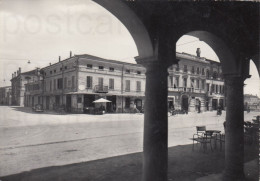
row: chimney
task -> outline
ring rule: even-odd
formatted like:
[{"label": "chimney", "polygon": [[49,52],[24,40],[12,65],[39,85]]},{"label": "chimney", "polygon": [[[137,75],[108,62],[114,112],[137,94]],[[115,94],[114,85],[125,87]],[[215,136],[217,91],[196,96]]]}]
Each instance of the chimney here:
[{"label": "chimney", "polygon": [[70,59],[72,56],[72,51],[70,51]]},{"label": "chimney", "polygon": [[61,60],[61,56],[59,56],[59,63]]},{"label": "chimney", "polygon": [[16,72],[14,72],[14,77],[16,77]]},{"label": "chimney", "polygon": [[12,72],[12,77],[13,79],[14,75]]},{"label": "chimney", "polygon": [[19,74],[19,70],[17,70],[17,77]]},{"label": "chimney", "polygon": [[19,74],[21,74],[21,67],[19,67]]},{"label": "chimney", "polygon": [[48,64],[51,66],[51,63]]},{"label": "chimney", "polygon": [[197,48],[196,55],[197,53],[197,57],[200,57],[201,52],[200,48]]}]

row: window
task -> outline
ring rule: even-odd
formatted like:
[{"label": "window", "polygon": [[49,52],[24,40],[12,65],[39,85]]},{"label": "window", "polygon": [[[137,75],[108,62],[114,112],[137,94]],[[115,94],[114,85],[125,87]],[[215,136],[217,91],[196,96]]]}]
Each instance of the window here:
[{"label": "window", "polygon": [[103,66],[99,66],[99,70],[104,70],[104,67]]},{"label": "window", "polygon": [[53,83],[53,87],[55,91],[56,89],[56,79],[54,79]]},{"label": "window", "polygon": [[61,66],[60,71],[62,71],[62,67]]},{"label": "window", "polygon": [[200,89],[198,88],[200,88],[200,83],[198,79],[196,81],[196,88]]},{"label": "window", "polygon": [[58,79],[57,80],[57,87],[58,89],[62,89],[63,87],[63,81],[62,80],[64,79],[60,78]]},{"label": "window", "polygon": [[50,80],[50,91],[52,91],[52,80]]},{"label": "window", "polygon": [[214,71],[213,74],[213,79],[217,79],[218,75],[216,71]]},{"label": "window", "polygon": [[191,88],[194,88],[194,79],[191,79]]},{"label": "window", "polygon": [[216,85],[215,92],[216,93],[218,93],[218,85]]},{"label": "window", "polygon": [[176,71],[179,71],[179,64],[176,64]]},{"label": "window", "polygon": [[50,71],[50,74],[52,74],[52,71]]},{"label": "window", "polygon": [[141,71],[137,71],[137,75],[141,75]]},{"label": "window", "polygon": [[201,83],[201,87],[204,91],[205,87],[205,80],[202,80]]},{"label": "window", "polygon": [[186,72],[187,72],[187,65],[184,65],[184,67],[183,71]]},{"label": "window", "polygon": [[56,69],[54,69],[54,73],[56,73]]},{"label": "window", "polygon": [[126,69],[125,72],[125,73],[130,74],[130,69]]},{"label": "window", "polygon": [[64,88],[67,88],[67,77],[65,77],[64,80]]},{"label": "window", "polygon": [[210,90],[210,84],[207,84],[207,92],[211,91]]},{"label": "window", "polygon": [[100,88],[103,87],[103,79],[104,78],[100,77],[98,79],[98,84]]},{"label": "window", "polygon": [[187,78],[183,78],[183,87],[187,87]]},{"label": "window", "polygon": [[208,69],[206,72],[206,78],[209,79],[210,78],[210,74]]},{"label": "window", "polygon": [[177,77],[175,78],[176,82],[176,87],[175,88],[179,87],[179,77]]},{"label": "window", "polygon": [[114,72],[114,68],[112,67],[110,67],[109,70],[110,72]]},{"label": "window", "polygon": [[92,67],[92,64],[87,64],[87,68],[90,69],[92,69],[93,65]]},{"label": "window", "polygon": [[197,67],[197,74],[200,74],[200,69],[201,68]]},{"label": "window", "polygon": [[205,75],[205,70],[206,69],[202,68],[202,75]]},{"label": "window", "polygon": [[91,89],[92,89],[92,85],[93,79],[91,76],[87,76],[87,79],[86,82],[87,80],[86,84],[87,84],[86,88]]},{"label": "window", "polygon": [[72,88],[75,88],[75,76],[72,76]]},{"label": "window", "polygon": [[64,69],[67,70],[67,66],[65,66]]},{"label": "window", "polygon": [[170,83],[170,87],[173,87],[173,77],[171,76],[169,76]]},{"label": "window", "polygon": [[193,65],[192,68],[191,73],[194,74],[195,72],[195,67]]},{"label": "window", "polygon": [[48,90],[47,89],[46,86],[47,88],[47,84],[45,83],[47,83],[45,79],[44,84],[44,91]]},{"label": "window", "polygon": [[211,86],[211,91],[212,93],[215,92],[215,85],[213,83]]},{"label": "window", "polygon": [[114,79],[110,78],[109,81],[109,89],[112,89],[113,91],[114,87]]},{"label": "window", "polygon": [[130,91],[130,80],[126,80],[126,82],[125,91],[128,92]]},{"label": "window", "polygon": [[136,90],[137,92],[141,92],[141,81],[136,81]]}]

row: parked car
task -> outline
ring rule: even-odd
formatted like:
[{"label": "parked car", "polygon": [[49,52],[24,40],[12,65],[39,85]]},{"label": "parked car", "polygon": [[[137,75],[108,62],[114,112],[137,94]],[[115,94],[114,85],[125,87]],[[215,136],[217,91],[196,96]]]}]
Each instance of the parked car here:
[{"label": "parked car", "polygon": [[32,106],[32,110],[35,112],[43,112],[44,111],[43,106],[42,104],[36,104],[33,108]]}]

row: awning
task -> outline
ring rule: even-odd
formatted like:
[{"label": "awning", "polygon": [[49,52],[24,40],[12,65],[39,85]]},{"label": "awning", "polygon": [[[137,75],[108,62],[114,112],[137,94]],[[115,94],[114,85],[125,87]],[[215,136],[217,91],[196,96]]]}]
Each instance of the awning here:
[{"label": "awning", "polygon": [[103,98],[101,98],[92,102],[95,103],[101,103],[112,102],[108,100]]}]

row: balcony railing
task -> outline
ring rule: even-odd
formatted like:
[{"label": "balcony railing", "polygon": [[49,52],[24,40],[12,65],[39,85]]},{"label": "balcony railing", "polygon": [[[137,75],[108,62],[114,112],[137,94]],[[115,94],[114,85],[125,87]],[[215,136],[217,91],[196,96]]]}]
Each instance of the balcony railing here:
[{"label": "balcony railing", "polygon": [[200,89],[187,87],[179,87],[175,88],[173,87],[169,87],[168,89],[169,91],[184,92],[188,92],[201,93],[205,93],[205,90],[204,89]]},{"label": "balcony railing", "polygon": [[98,93],[108,93],[108,86],[102,85],[97,85],[94,87],[94,91]]}]

